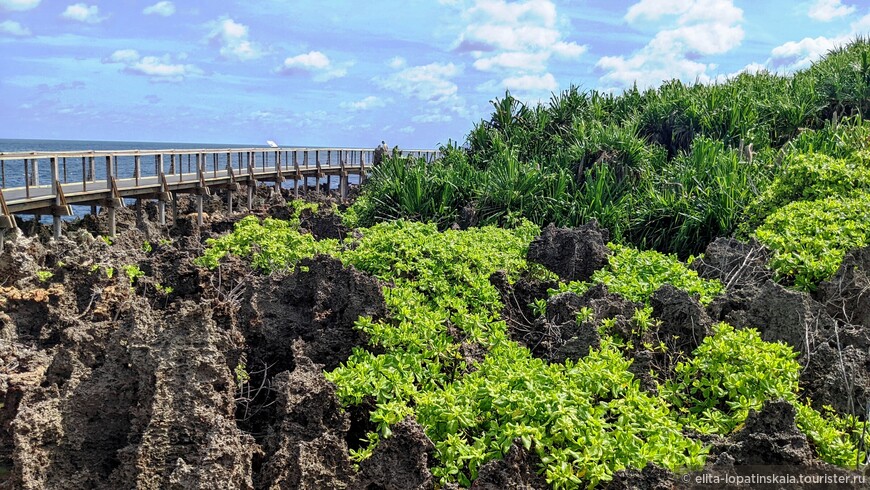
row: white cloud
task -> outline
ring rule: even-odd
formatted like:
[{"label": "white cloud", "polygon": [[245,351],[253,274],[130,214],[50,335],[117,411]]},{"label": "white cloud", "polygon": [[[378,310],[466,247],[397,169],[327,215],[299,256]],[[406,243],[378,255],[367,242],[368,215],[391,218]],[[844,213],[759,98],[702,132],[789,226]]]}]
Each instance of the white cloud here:
[{"label": "white cloud", "polygon": [[808,14],[810,18],[824,22],[828,22],[836,18],[847,16],[855,12],[856,7],[843,5],[840,0],[815,0],[809,9]]},{"label": "white cloud", "polygon": [[848,30],[839,35],[828,37],[804,38],[798,41],[790,41],[771,49],[771,56],[767,63],[776,67],[778,71],[791,72],[810,67],[812,63],[826,55],[829,51],[837,46],[845,45],[858,36],[865,36],[870,29],[870,12],[852,23]]},{"label": "white cloud", "polygon": [[541,52],[503,52],[493,56],[479,59],[474,62],[473,66],[477,69],[483,71],[491,71],[499,69],[508,69],[538,71],[546,69],[547,61],[549,57],[549,53]]},{"label": "white cloud", "polygon": [[319,51],[310,51],[310,52],[286,58],[283,63],[278,69],[278,72],[288,75],[307,74],[312,75],[314,80],[320,82],[324,82],[336,78],[344,77],[347,73],[347,67],[351,65],[349,62],[339,67],[331,61],[326,55]]},{"label": "white cloud", "polygon": [[580,56],[588,50],[588,46],[584,45],[578,45],[573,42],[568,43],[560,41],[551,46],[553,54],[568,58],[575,58]]},{"label": "white cloud", "polygon": [[123,71],[131,74],[147,76],[156,81],[179,82],[190,76],[203,74],[201,70],[194,65],[174,62],[168,54],[161,57],[151,56],[141,56],[138,51],[131,49],[115,50],[111,55],[102,61],[106,63],[124,65]]},{"label": "white cloud", "polygon": [[95,5],[87,5],[84,3],[77,3],[68,6],[62,14],[62,16],[68,19],[80,22],[95,24],[105,20],[105,18],[99,15],[99,7]]},{"label": "white cloud", "polygon": [[450,114],[446,114],[439,111],[430,111],[423,114],[416,115],[411,118],[412,122],[421,123],[441,123],[450,122],[454,119]]},{"label": "white cloud", "polygon": [[451,80],[461,74],[462,67],[451,63],[432,63],[430,64],[405,68],[382,79],[376,79],[377,83],[387,89],[395,91],[405,96],[438,104],[456,100],[459,87]]},{"label": "white cloud", "polygon": [[143,9],[142,13],[146,15],[159,15],[165,17],[171,16],[175,13],[176,9],[174,4],[170,1],[163,0],[156,3]]},{"label": "white cloud", "polygon": [[220,53],[224,58],[233,59],[244,61],[255,59],[262,57],[264,53],[258,45],[249,40],[249,29],[246,25],[236,22],[230,18],[221,18],[211,23],[212,29],[209,38],[213,43],[220,46]]},{"label": "white cloud", "polygon": [[399,56],[396,56],[389,60],[387,64],[390,68],[399,69],[405,67],[407,63],[405,59]]},{"label": "white cloud", "polygon": [[344,102],[340,104],[341,108],[352,111],[362,111],[386,106],[388,101],[384,99],[374,96],[368,96],[358,101],[352,102]]},{"label": "white cloud", "polygon": [[39,5],[41,0],[0,0],[0,7],[6,10],[17,11],[23,11],[32,9]]},{"label": "white cloud", "polygon": [[655,21],[666,15],[678,15],[683,13],[690,7],[689,3],[683,0],[643,0],[631,6],[624,18],[630,23],[634,23],[640,19],[645,19]]},{"label": "white cloud", "polygon": [[[474,57],[473,67],[480,71],[496,73],[502,77],[501,83],[494,81],[480,85],[478,89],[493,89],[506,86],[523,85],[532,80],[537,80],[539,86],[558,87],[547,79],[549,62],[555,57],[577,59],[587,51],[587,46],[566,40],[556,6],[552,0],[522,0],[514,3],[504,0],[473,0],[472,5],[461,12],[461,16],[465,25],[455,44],[454,50]],[[542,85],[540,80],[548,80]]]},{"label": "white cloud", "polygon": [[600,80],[626,88],[636,82],[640,88],[658,85],[663,81],[675,78],[688,81],[710,82],[712,77],[707,72],[715,69],[716,65],[694,59],[691,55],[709,55],[726,53],[739,46],[743,39],[743,11],[735,6],[732,0],[690,0],[675,2],[671,0],[660,1],[642,0],[631,7],[625,17],[628,22],[636,23],[641,20],[662,21],[667,18],[664,28],[659,31],[647,45],[629,56],[607,56],[600,59],[595,65],[606,72]]},{"label": "white cloud", "polygon": [[138,61],[141,57],[138,51],[131,49],[123,49],[114,51],[108,58],[108,62],[123,63],[132,63]]},{"label": "white cloud", "polygon": [[312,51],[308,53],[286,58],[283,65],[288,68],[299,68],[309,70],[320,70],[328,68],[331,62],[327,56],[318,51]]},{"label": "white cloud", "polygon": [[527,75],[507,78],[503,80],[503,84],[506,89],[524,92],[554,92],[559,87],[553,75],[549,73],[542,75]]},{"label": "white cloud", "polygon": [[406,126],[404,127],[399,129],[398,132],[406,134],[410,134],[414,132],[415,132],[415,128],[412,126]]},{"label": "white cloud", "polygon": [[22,37],[31,35],[31,31],[27,27],[23,26],[19,23],[14,21],[7,20],[7,21],[0,22],[0,33],[16,36]]}]

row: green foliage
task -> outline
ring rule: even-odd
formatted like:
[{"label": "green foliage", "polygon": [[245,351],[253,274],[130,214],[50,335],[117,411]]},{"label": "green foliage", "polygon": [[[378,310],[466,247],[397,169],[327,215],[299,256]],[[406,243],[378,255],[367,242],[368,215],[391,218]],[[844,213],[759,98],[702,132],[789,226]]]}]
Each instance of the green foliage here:
[{"label": "green foliage", "polygon": [[857,115],[866,118],[870,112],[870,38],[859,37],[848,44],[834,49],[825,57],[817,62],[808,70],[800,75],[812,79],[821,100],[825,105],[824,109],[826,116],[835,113],[841,117]]},{"label": "green foliage", "polygon": [[111,246],[113,242],[112,238],[108,236],[102,235],[100,235],[99,238],[107,245]]},{"label": "green foliage", "polygon": [[[343,365],[326,374],[343,405],[375,403],[370,419],[375,428],[350,455],[357,462],[366,459],[380,440],[391,435],[391,426],[414,415],[436,446],[436,461],[431,470],[442,485],[453,482],[469,487],[484,462],[503,457],[515,439],[541,457],[542,473],[553,488],[576,488],[608,481],[620,468],[641,468],[650,461],[673,470],[701,467],[708,448],[683,434],[686,425],[707,432],[726,434],[742,424],[749,410],[772,398],[784,398],[798,406],[798,423],[825,460],[843,465],[857,457],[855,425],[797,403],[798,366],[789,347],[762,342],[754,330],[736,330],[724,324],[678,367],[675,376],[655,393],[640,389],[623,350],[631,347],[602,330],[601,345],[582,360],[548,364],[508,338],[506,324],[500,319],[500,294],[488,279],[497,270],[509,270],[509,278],[533,271],[524,260],[529,242],[540,230],[526,220],[513,230],[489,227],[439,232],[435,224],[399,221],[378,224],[341,243],[307,245],[306,254],[319,247],[350,265],[385,280],[384,297],[390,314],[384,319],[359,318],[355,327],[368,334],[373,350],[357,348]],[[721,290],[721,283],[701,280],[674,257],[611,244],[614,253],[608,266],[592,279],[635,301],[645,301],[661,284],[669,282],[708,301]],[[241,221],[232,233],[211,242],[205,256],[235,253],[268,270],[290,269],[303,254],[281,249],[298,246],[299,234],[288,225],[248,219]],[[638,336],[659,327],[649,306],[636,311],[633,319]],[[473,344],[486,353],[482,360],[468,361],[462,348]],[[233,371],[240,386],[250,380],[242,360]],[[578,321],[593,320],[589,308],[578,315]],[[264,252],[277,259],[265,261],[258,256]],[[575,282],[569,288],[589,287]]]},{"label": "green foliage", "polygon": [[153,247],[150,242],[146,240],[146,241],[143,242],[142,250],[146,253],[150,253],[153,251]]},{"label": "green foliage", "polygon": [[690,426],[703,433],[728,434],[745,419],[750,409],[760,409],[765,400],[783,398],[791,400],[798,387],[800,365],[795,361],[796,355],[790,347],[784,344],[763,342],[755,329],[736,329],[727,324],[722,323],[715,326],[713,335],[705,338],[690,360],[678,364],[675,369],[676,380],[668,382],[665,388],[666,396],[684,412],[683,420]]},{"label": "green foliage", "polygon": [[234,369],[234,373],[237,385],[240,387],[246,384],[250,381],[250,376],[247,370],[247,367],[244,360],[240,359]]},{"label": "green foliage", "polygon": [[767,186],[781,164],[782,153],[823,152],[841,159],[843,145],[868,150],[868,125],[863,122],[870,103],[868,41],[860,38],[833,52],[807,70],[786,77],[765,71],[743,74],[717,84],[690,84],[674,80],[644,91],[633,88],[616,95],[570,88],[533,107],[508,94],[492,101],[492,116],[477,123],[465,139],[465,149],[451,144],[442,149],[443,160],[433,163],[395,158],[375,170],[360,200],[350,209],[347,220],[354,225],[369,226],[381,220],[404,218],[437,223],[441,230],[454,223],[511,224],[524,217],[539,225],[578,226],[594,218],[610,230],[614,242],[686,256],[699,253],[715,237],[732,235],[741,222],[749,222],[739,230],[745,237],[774,209],[746,209]]},{"label": "green foliage", "polygon": [[653,251],[642,251],[629,247],[613,244],[607,244],[613,253],[609,258],[608,266],[595,272],[589,283],[573,282],[561,285],[559,291],[572,291],[581,295],[593,284],[605,284],[609,291],[619,294],[632,301],[647,303],[654,292],[666,283],[697,296],[702,304],[707,304],[725,289],[719,281],[702,279],[694,271],[689,269],[673,255],[667,255]]},{"label": "green foliage", "polygon": [[288,224],[291,229],[298,229],[301,222],[301,216],[303,212],[307,211],[313,214],[318,212],[319,208],[319,204],[297,199],[289,202],[287,204],[291,211],[291,218]]},{"label": "green foliage", "polygon": [[756,231],[755,235],[759,241],[773,250],[774,255],[769,265],[780,277],[793,279],[795,287],[801,290],[811,291],[822,281],[834,274],[839,267],[847,251],[870,244],[870,194],[859,194],[850,198],[831,197],[814,201],[794,202],[772,213]]},{"label": "green foliage", "polygon": [[835,158],[822,154],[809,153],[790,156],[785,162],[783,169],[776,177],[771,184],[759,197],[752,212],[758,218],[763,218],[769,215],[775,210],[795,201],[811,201],[834,196],[846,197],[856,193],[870,191],[870,160],[863,159],[858,155],[841,158]]},{"label": "green foliage", "polygon": [[131,285],[135,283],[137,279],[145,276],[145,273],[135,264],[122,266],[122,270],[130,282]]},{"label": "green foliage", "polygon": [[814,445],[821,459],[829,463],[844,466],[854,465],[857,461],[862,435],[855,420],[850,421],[832,413],[824,415],[815,410],[806,402],[798,401],[799,382],[801,367],[796,361],[797,354],[788,346],[782,343],[770,343],[763,341],[755,329],[735,329],[729,325],[722,323],[714,327],[714,335],[705,338],[690,360],[678,364],[675,370],[678,377],[661,387],[662,394],[678,409],[680,422],[703,433],[728,434],[739,429],[751,409],[759,410],[765,400],[784,399],[796,407],[796,424]]},{"label": "green foliage", "polygon": [[496,345],[477,370],[443,389],[420,395],[417,399],[418,420],[427,428],[427,434],[435,441],[440,460],[445,463],[433,472],[444,481],[457,479],[465,487],[474,479],[481,464],[490,459],[502,457],[516,439],[528,449],[533,448],[542,457],[547,481],[555,488],[575,488],[584,484],[594,485],[610,479],[614,472],[627,467],[641,468],[649,460],[672,469],[700,467],[703,463],[705,450],[702,445],[683,436],[666,403],[642,390],[628,369],[630,363],[611,345],[604,341],[600,349],[591,351],[587,357],[575,363],[551,364],[530,356],[527,350],[509,341]]},{"label": "green foliage", "polygon": [[37,277],[40,282],[46,282],[50,280],[53,276],[54,275],[51,271],[47,270],[38,270],[36,273]]},{"label": "green foliage", "polygon": [[255,268],[268,272],[281,269],[293,269],[299,260],[321,253],[326,254],[334,252],[339,244],[336,240],[328,240],[316,241],[312,235],[300,233],[290,222],[270,218],[266,218],[261,221],[255,216],[247,216],[235,224],[234,232],[219,238],[208,239],[206,243],[207,247],[203,255],[195,260],[195,264],[212,269],[216,268],[223,257],[228,254],[251,258],[252,264]]},{"label": "green foliage", "polygon": [[[364,439],[369,445],[353,454],[357,461],[370,455],[372,444],[389,435],[389,427],[413,412],[435,443],[439,464],[432,472],[444,483],[455,481],[468,486],[482,463],[503,456],[515,438],[543,457],[547,478],[555,488],[575,488],[581,484],[610,479],[613,472],[628,466],[640,467],[649,459],[674,469],[702,464],[703,446],[682,436],[677,423],[669,417],[667,404],[641,391],[621,353],[608,344],[576,364],[548,365],[505,337],[505,322],[498,320],[499,298],[488,278],[495,270],[521,271],[526,267],[523,259],[528,243],[539,229],[527,223],[512,231],[490,227],[439,233],[433,224],[400,222],[377,224],[340,254],[344,261],[394,284],[384,291],[391,319],[379,322],[361,318],[357,325],[386,353],[377,355],[358,348],[346,363],[326,376],[336,384],[342,403],[355,404],[373,398],[377,406],[371,416],[378,429]],[[480,343],[490,351],[473,374],[465,374],[466,362],[458,355],[460,341]],[[463,333],[460,340],[447,331],[451,324]]]},{"label": "green foliage", "polygon": [[649,176],[641,181],[629,231],[625,234],[628,241],[640,247],[674,252],[683,257],[702,252],[707,243],[718,237],[731,235],[743,217],[744,210],[756,196],[758,189],[767,185],[771,172],[760,158],[750,162],[744,161],[736,150],[728,149],[722,142],[703,137],[695,137],[690,152],[682,153],[663,167],[650,172]]}]

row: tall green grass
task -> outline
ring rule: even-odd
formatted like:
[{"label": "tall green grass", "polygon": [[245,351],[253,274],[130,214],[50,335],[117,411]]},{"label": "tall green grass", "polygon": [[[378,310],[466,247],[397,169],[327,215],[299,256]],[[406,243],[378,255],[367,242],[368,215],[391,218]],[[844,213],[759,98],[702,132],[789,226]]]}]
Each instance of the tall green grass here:
[{"label": "tall green grass", "polygon": [[634,87],[618,95],[571,87],[536,106],[528,106],[508,93],[492,102],[492,116],[474,125],[462,147],[452,143],[442,148],[442,159],[436,163],[392,157],[374,171],[364,193],[351,212],[362,226],[399,217],[434,222],[444,229],[457,221],[466,224],[511,224],[524,217],[540,225],[576,226],[595,218],[612,231],[614,240],[685,256],[702,251],[708,242],[717,236],[733,234],[742,222],[747,234],[774,210],[750,205],[785,168],[790,154],[821,152],[839,158],[870,148],[870,126],[863,121],[870,107],[870,41],[859,37],[801,72],[785,76],[764,71],[739,75],[722,83],[689,85],[676,80],[642,91]]}]

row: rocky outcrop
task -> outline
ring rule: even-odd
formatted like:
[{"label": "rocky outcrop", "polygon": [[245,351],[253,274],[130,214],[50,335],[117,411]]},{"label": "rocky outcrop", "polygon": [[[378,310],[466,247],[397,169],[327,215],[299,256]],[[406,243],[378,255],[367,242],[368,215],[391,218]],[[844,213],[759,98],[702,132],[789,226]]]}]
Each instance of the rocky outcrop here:
[{"label": "rocky outcrop", "polygon": [[761,285],[766,281],[773,278],[773,273],[765,266],[770,256],[770,252],[754,239],[747,243],[728,238],[718,238],[707,246],[703,256],[694,261],[690,267],[696,271],[701,278],[719,280],[729,290],[736,288]]},{"label": "rocky outcrop", "polygon": [[541,235],[535,238],[530,244],[527,257],[529,261],[541,264],[558,275],[564,281],[587,281],[595,271],[606,266],[610,252],[606,245],[609,240],[609,232],[605,229],[600,228],[597,222],[593,220],[581,227],[575,228],[556,228],[552,223],[543,229]]},{"label": "rocky outcrop", "polygon": [[503,459],[490,461],[481,466],[478,472],[478,477],[471,486],[471,490],[535,490],[548,488],[546,481],[538,472],[541,462],[539,457],[532,451],[527,450],[516,440],[512,445]]},{"label": "rocky outcrop", "polygon": [[362,316],[382,318],[386,313],[381,284],[377,279],[361,273],[352,267],[346,269],[339,260],[325,256],[302,260],[294,273],[258,279],[252,287],[250,305],[244,305],[242,311],[242,327],[247,330],[248,342],[254,346],[250,357],[268,365],[273,365],[276,372],[292,369],[289,353],[295,339],[304,340],[303,353],[314,362],[323,365],[326,370],[333,370],[350,355],[353,347],[366,345],[367,337],[353,325]]},{"label": "rocky outcrop", "polygon": [[851,251],[847,254],[836,274],[828,280],[821,283],[817,295],[821,303],[825,305],[827,312],[832,316],[843,322],[863,326],[870,329],[870,246]]}]

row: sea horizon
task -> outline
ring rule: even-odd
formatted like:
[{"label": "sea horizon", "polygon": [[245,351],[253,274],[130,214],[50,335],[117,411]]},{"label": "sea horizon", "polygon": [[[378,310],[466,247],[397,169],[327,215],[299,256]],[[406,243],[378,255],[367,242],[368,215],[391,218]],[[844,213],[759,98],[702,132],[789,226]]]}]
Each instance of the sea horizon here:
[{"label": "sea horizon", "polygon": [[141,149],[148,150],[206,148],[225,148],[264,147],[268,146],[265,141],[261,144],[247,143],[211,143],[189,142],[131,141],[121,140],[79,140],[57,139],[21,138],[0,138],[0,153],[27,152],[31,151],[38,152],[65,151],[86,151],[90,150],[99,151]]}]

